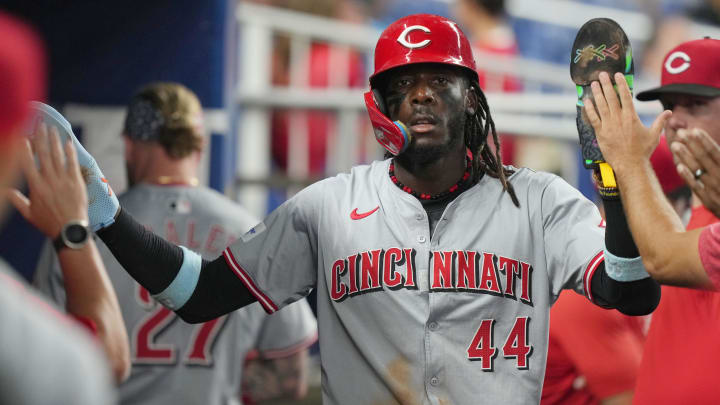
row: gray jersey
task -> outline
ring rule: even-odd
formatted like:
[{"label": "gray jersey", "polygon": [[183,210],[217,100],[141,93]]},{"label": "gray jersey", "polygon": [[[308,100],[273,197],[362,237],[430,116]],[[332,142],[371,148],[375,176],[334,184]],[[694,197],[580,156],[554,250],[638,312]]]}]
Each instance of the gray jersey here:
[{"label": "gray jersey", "polygon": [[54,309],[45,301],[26,287],[0,260],[0,366],[0,404],[27,405],[47,404],[68,405],[103,405],[116,403],[116,395],[109,367],[99,347],[85,331],[72,320]]},{"label": "gray jersey", "polygon": [[[117,294],[130,337],[132,368],[131,376],[120,388],[121,402],[129,404],[224,404],[237,402],[241,384],[241,374],[245,357],[250,350],[258,349],[261,356],[269,357],[289,354],[306,348],[316,340],[317,331],[314,317],[307,303],[303,300],[272,316],[267,316],[260,306],[256,304],[204,324],[190,325],[178,319],[175,313],[156,303],[121,267],[103,244],[99,244],[100,251]],[[168,240],[200,253],[206,259],[216,259],[225,247],[258,221],[239,206],[213,190],[199,187],[138,185],[120,197],[121,205],[141,223]],[[38,267],[35,283],[58,301],[65,301],[61,275],[52,247],[48,244]]]},{"label": "gray jersey", "polygon": [[273,312],[317,288],[324,404],[364,404],[473,404],[482,403],[525,404],[539,403],[547,353],[549,309],[563,288],[591,296],[586,282],[603,259],[604,233],[599,212],[591,202],[557,176],[520,169],[510,178],[522,207],[516,208],[498,180],[487,176],[448,205],[432,236],[429,232],[427,215],[418,200],[395,186],[388,177],[388,160],[354,168],[350,174],[343,174],[308,187],[281,206],[224,252],[235,272],[245,280],[266,311]]}]

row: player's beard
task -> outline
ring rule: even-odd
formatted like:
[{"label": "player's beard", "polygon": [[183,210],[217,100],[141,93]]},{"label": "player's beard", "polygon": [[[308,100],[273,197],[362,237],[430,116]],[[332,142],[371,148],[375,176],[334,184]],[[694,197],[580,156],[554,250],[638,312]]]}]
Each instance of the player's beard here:
[{"label": "player's beard", "polygon": [[449,135],[443,143],[439,145],[418,145],[414,137],[407,149],[395,158],[406,168],[426,166],[434,162],[458,149],[460,144],[464,144],[465,130],[467,115],[463,112],[459,113],[449,119],[448,128]]}]

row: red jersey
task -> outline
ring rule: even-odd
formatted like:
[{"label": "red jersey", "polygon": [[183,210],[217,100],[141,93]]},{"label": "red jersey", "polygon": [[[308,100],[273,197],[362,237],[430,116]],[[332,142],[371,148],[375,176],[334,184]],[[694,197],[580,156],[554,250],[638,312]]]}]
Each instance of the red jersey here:
[{"label": "red jersey", "polygon": [[[720,293],[677,287],[663,286],[661,301],[653,316],[644,351],[633,404],[707,404],[720,402],[720,386],[718,379],[717,363],[720,359],[720,347],[717,343],[720,332]],[[704,206],[693,209],[688,229],[700,228],[719,221]]]},{"label": "red jersey", "polygon": [[643,317],[628,317],[614,310],[602,309],[578,294],[563,292],[551,310],[547,365],[542,394],[541,405],[560,404],[568,405],[597,404],[604,398],[633,389],[642,354],[644,337],[642,331]]},{"label": "red jersey", "polygon": [[704,229],[700,236],[698,244],[700,257],[704,268],[715,289],[720,291],[720,223],[716,223]]}]

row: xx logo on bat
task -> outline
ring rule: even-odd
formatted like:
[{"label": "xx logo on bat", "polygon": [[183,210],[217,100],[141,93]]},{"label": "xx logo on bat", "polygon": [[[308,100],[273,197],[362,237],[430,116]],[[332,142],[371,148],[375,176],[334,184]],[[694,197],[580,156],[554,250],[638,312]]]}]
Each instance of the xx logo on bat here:
[{"label": "xx logo on bat", "polygon": [[596,48],[594,45],[589,45],[582,49],[576,49],[576,55],[573,61],[575,63],[582,61],[590,60],[594,58],[599,62],[604,61],[608,57],[616,60],[620,59],[616,52],[619,48],[619,44],[615,44],[608,48],[604,43]]}]

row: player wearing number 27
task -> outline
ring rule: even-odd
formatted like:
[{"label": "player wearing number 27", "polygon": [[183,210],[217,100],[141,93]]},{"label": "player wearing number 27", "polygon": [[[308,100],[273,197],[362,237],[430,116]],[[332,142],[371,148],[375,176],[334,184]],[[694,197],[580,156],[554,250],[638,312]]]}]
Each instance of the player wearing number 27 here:
[{"label": "player wearing number 27", "polygon": [[388,158],[316,183],[298,193],[224,251],[222,257],[201,263],[194,253],[173,246],[142,229],[122,208],[107,211],[98,233],[127,271],[187,322],[202,322],[257,300],[270,314],[308,294],[314,287],[317,291],[324,404],[524,404],[539,403],[547,352],[549,308],[563,289],[573,289],[597,304],[633,315],[651,313],[659,299],[659,286],[645,272],[627,228],[620,199],[606,201],[607,229],[601,227],[601,217],[595,206],[558,176],[504,166],[497,148],[486,147],[489,140],[498,143],[488,103],[478,83],[469,41],[454,22],[434,15],[411,15],[394,22],[382,33],[375,50],[375,67],[365,99],[378,140],[391,154]]},{"label": "player wearing number 27", "polygon": [[[148,292],[127,275],[104,246],[100,245],[100,251],[119,299],[123,317],[130,335],[132,369],[130,377],[119,389],[121,404],[238,404],[243,367],[247,353],[256,349],[260,357],[266,359],[282,358],[283,374],[288,380],[268,385],[285,387],[287,391],[273,395],[299,396],[306,390],[305,365],[308,346],[316,340],[317,333],[315,319],[305,299],[269,317],[258,304],[202,324],[190,325],[177,321],[174,313],[156,302]],[[215,257],[227,245],[258,222],[247,211],[214,191],[196,184],[197,167],[204,144],[201,106],[196,96],[184,86],[174,83],[155,83],[140,90],[130,103],[124,129],[125,155],[131,188],[119,198],[123,206],[145,226],[163,235],[169,241],[187,246],[209,258]],[[53,248],[47,244],[38,266],[34,282],[56,301],[63,302],[65,298],[64,284]],[[271,360],[260,364],[274,365]]]}]

